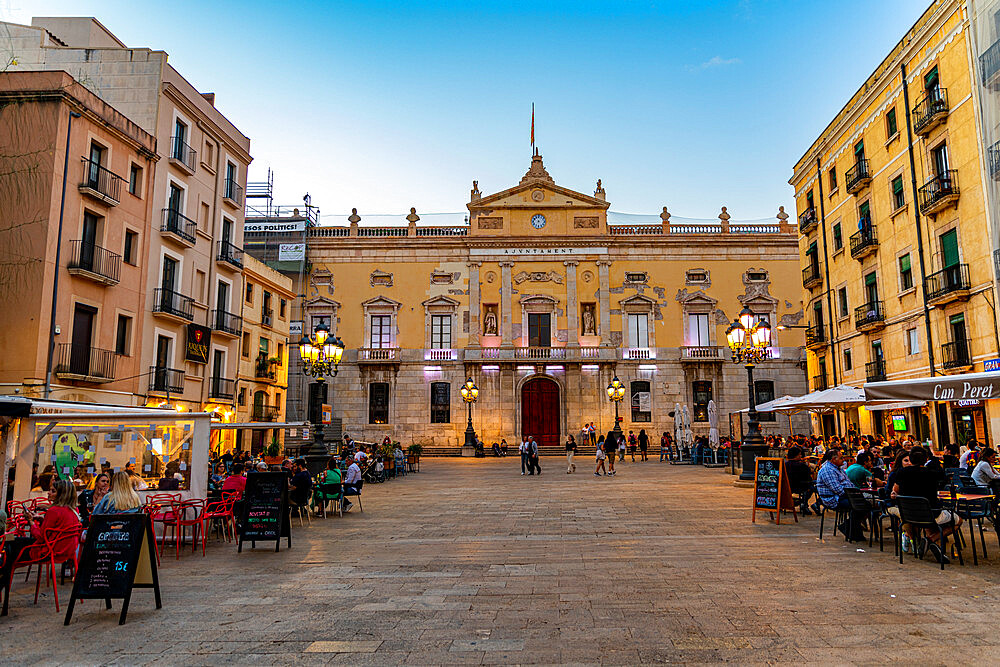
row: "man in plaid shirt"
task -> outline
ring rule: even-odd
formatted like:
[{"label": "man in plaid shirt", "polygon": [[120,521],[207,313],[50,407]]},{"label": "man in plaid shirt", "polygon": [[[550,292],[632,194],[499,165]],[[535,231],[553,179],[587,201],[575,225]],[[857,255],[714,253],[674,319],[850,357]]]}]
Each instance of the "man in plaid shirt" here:
[{"label": "man in plaid shirt", "polygon": [[[855,487],[841,467],[844,462],[842,453],[836,449],[830,449],[824,456],[824,462],[817,474],[816,483],[818,496],[825,507],[832,510],[845,511],[850,510],[850,503],[844,489]],[[851,518],[845,523],[838,527],[848,539],[861,539],[861,529],[851,512]]]}]

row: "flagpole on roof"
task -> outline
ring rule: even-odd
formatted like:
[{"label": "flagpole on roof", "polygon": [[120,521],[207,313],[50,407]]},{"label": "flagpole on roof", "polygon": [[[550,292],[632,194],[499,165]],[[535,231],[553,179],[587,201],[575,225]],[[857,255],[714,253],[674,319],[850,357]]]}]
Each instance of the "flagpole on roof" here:
[{"label": "flagpole on roof", "polygon": [[534,103],[532,103],[531,124],[531,130],[530,139],[531,143],[532,155],[533,157],[535,154],[535,124]]}]

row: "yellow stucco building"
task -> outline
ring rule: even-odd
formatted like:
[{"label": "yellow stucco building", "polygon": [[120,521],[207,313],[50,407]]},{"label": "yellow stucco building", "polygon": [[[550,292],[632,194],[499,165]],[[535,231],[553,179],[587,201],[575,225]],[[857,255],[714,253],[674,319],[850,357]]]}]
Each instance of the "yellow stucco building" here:
[{"label": "yellow stucco building", "polygon": [[[796,163],[790,182],[796,194],[804,303],[810,327],[807,331],[808,365],[813,390],[836,382],[860,386],[866,382],[984,370],[984,363],[999,357],[991,237],[984,195],[986,153],[980,140],[969,24],[962,1],[940,0],[934,1]],[[984,401],[933,404],[876,412],[862,409],[846,416],[864,432],[908,432],[940,443],[963,442],[971,434],[988,443],[997,432],[1000,417]],[[827,415],[818,426],[829,432],[846,428]]]},{"label": "yellow stucco building", "polygon": [[[395,221],[367,219],[355,212],[337,226],[314,226],[305,220],[247,226],[248,252],[270,257],[282,235],[272,233],[265,243],[262,230],[287,231],[288,242],[307,239],[308,261],[301,292],[306,295],[297,318],[307,332],[322,322],[348,347],[338,376],[330,382],[330,404],[352,437],[378,442],[383,436],[453,450],[461,444],[467,416],[458,389],[469,376],[481,388],[472,421],[486,444],[532,435],[544,445],[557,446],[588,422],[604,433],[613,427],[614,409],[604,390],[616,374],[629,390],[620,408],[625,431],[645,429],[654,442],[674,424],[669,415],[678,403],[689,407],[697,434],[708,434],[707,401],[718,404],[722,434],[729,433],[728,415],[747,406],[748,388],[744,369],[730,361],[723,330],[745,305],[774,324],[794,325],[803,318],[797,285],[798,263],[795,229],[781,210],[775,219],[737,224],[723,207],[718,220],[682,220],[666,212],[645,216],[612,213],[600,180],[591,195],[557,185],[536,153],[525,176],[514,186],[487,196],[473,182],[466,219],[450,225],[413,211]],[[762,399],[806,391],[802,354],[803,331],[775,328],[771,358],[757,367],[757,394]],[[764,431],[789,430],[787,419],[765,422]],[[288,266],[288,275],[296,275],[298,264]],[[300,398],[290,398],[290,406],[306,403]]]}]

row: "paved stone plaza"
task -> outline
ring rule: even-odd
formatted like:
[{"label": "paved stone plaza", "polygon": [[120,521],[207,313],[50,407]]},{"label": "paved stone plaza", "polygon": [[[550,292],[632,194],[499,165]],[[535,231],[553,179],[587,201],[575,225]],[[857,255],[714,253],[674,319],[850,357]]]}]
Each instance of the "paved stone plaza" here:
[{"label": "paved stone plaza", "polygon": [[[17,582],[10,617],[0,620],[0,661],[6,664],[171,664],[262,663],[427,664],[516,663],[767,662],[959,664],[1000,662],[1000,641],[995,632],[1000,567],[996,561],[941,570],[931,561],[897,563],[891,554],[843,543],[840,536],[817,542],[818,519],[809,516],[796,525],[750,524],[751,489],[733,488],[728,472],[647,462],[620,464],[617,478],[594,478],[585,458],[576,475],[565,475],[561,459],[542,459],[543,477],[520,477],[517,458],[499,460],[429,459],[420,474],[365,489],[365,511],[293,527],[293,549],[236,553],[235,546],[212,544],[208,554],[165,559],[161,572],[164,608],[155,612],[149,591],[135,591],[126,626],[117,626],[119,601],[109,613],[91,600],[77,607],[71,627],[64,628],[48,594],[32,607],[33,583]],[[1000,554],[994,534],[987,534],[992,558]],[[59,589],[63,604],[69,599],[69,583]]]}]

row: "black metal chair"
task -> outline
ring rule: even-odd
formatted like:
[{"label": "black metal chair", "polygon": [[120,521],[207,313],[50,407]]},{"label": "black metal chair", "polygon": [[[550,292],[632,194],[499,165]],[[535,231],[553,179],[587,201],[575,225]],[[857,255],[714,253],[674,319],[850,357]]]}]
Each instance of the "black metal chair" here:
[{"label": "black metal chair", "polygon": [[[947,540],[944,532],[946,528],[955,528],[954,517],[947,523],[939,525],[936,521],[939,511],[932,508],[927,498],[919,496],[897,496],[895,500],[899,509],[901,522],[919,530],[930,530],[938,533],[940,537],[940,564],[943,571],[945,563]],[[960,539],[957,535],[954,541],[960,564],[965,565],[962,556]],[[915,557],[922,559],[925,550],[917,546],[915,550]],[[931,544],[929,538],[923,538],[926,543]],[[900,549],[900,563],[902,563],[902,550]]]},{"label": "black metal chair", "polygon": [[[989,498],[981,499],[956,499],[954,505],[955,513],[969,524],[969,529],[974,560],[974,564],[978,566],[978,557],[976,545],[974,521],[978,527],[984,558],[988,558],[983,526],[983,519],[991,520],[994,515],[994,499]],[[973,487],[963,488],[963,493],[974,494],[992,495],[992,490],[988,487]]]},{"label": "black metal chair", "polygon": [[838,510],[826,505],[821,498],[818,498],[817,502],[820,509],[820,519],[819,540],[823,539],[825,519],[825,514],[828,509],[835,512],[833,534],[836,535],[837,531],[837,526],[845,520],[847,516],[847,510]]},{"label": "black metal chair", "polygon": [[345,487],[342,490],[342,494],[345,499],[350,496],[356,496],[357,498],[360,511],[363,512],[363,506],[361,502],[361,494],[364,483],[364,478],[358,480],[356,485],[352,490]]},{"label": "black metal chair", "polygon": [[869,547],[873,547],[875,533],[879,532],[880,551],[883,551],[883,540],[880,520],[880,512],[878,508],[861,489],[854,488],[846,488],[845,492],[851,505],[851,509],[853,513],[867,517],[869,528]]}]

